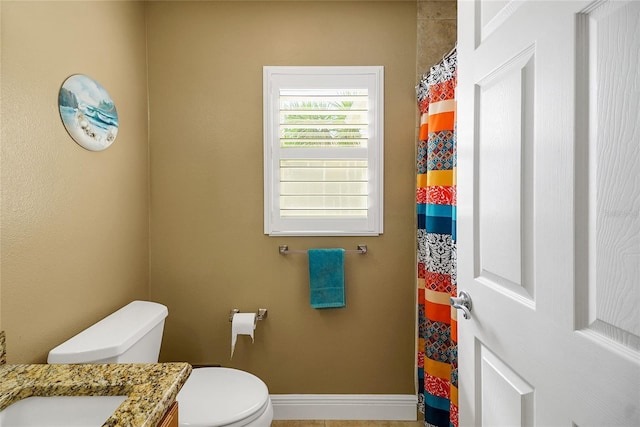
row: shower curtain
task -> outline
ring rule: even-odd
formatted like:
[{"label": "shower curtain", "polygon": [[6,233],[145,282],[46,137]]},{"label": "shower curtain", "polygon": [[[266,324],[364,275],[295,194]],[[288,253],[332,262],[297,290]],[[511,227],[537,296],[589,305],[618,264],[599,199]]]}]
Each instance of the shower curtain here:
[{"label": "shower curtain", "polygon": [[416,191],[417,225],[418,330],[418,353],[417,358],[419,385],[419,404],[425,418],[425,426],[458,427],[457,334],[457,311],[451,308],[449,298],[457,295],[456,282],[456,187],[455,182],[456,160],[455,101],[457,58],[455,47],[442,61],[435,65],[425,74],[416,88],[420,120],[419,140],[417,146],[417,187]]}]

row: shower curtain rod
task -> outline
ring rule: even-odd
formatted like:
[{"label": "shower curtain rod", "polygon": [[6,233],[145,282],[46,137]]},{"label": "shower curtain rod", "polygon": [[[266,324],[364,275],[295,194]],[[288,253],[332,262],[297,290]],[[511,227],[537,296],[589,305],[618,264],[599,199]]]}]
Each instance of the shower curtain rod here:
[{"label": "shower curtain rod", "polygon": [[443,59],[446,59],[450,57],[455,51],[456,53],[457,47],[457,42],[452,49],[445,55],[444,54]]}]

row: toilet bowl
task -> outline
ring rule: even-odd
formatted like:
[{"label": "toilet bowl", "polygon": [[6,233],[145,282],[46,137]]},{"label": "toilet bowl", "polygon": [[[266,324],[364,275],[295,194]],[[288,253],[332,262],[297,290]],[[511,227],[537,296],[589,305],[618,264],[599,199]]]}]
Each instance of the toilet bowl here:
[{"label": "toilet bowl", "polygon": [[242,427],[246,426],[257,427],[269,427],[273,416],[273,411],[267,387],[259,378],[246,372],[229,368],[198,368],[193,370],[191,375],[178,394],[177,399],[179,403],[179,425],[204,427],[209,426]]},{"label": "toilet bowl", "polygon": [[[210,367],[194,369],[176,398],[179,403],[179,425],[194,427],[269,427],[273,418],[273,409],[267,387],[261,379],[247,372],[229,368]],[[145,301],[134,301],[81,332],[50,351],[48,357],[48,363],[156,363],[158,359],[164,323],[168,310],[164,305]]]}]

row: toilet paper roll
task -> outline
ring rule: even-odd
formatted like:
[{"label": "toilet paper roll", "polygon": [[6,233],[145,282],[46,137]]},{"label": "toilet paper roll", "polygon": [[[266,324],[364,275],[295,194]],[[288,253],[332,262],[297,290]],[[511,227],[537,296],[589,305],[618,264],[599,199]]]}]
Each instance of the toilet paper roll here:
[{"label": "toilet paper roll", "polygon": [[256,313],[235,313],[232,319],[231,342],[231,359],[233,356],[238,334],[239,335],[249,335],[251,338],[253,344],[254,341],[254,331],[256,327]]}]

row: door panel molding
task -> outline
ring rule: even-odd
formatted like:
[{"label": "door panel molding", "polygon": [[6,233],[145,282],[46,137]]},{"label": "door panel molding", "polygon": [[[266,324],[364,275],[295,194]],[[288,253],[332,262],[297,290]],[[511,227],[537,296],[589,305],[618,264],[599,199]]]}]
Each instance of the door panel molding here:
[{"label": "door panel molding", "polygon": [[476,364],[479,368],[478,385],[480,399],[479,412],[482,426],[524,426],[528,427],[534,425],[534,418],[535,388],[511,367],[497,356],[486,346],[478,341],[476,346],[478,360]]},{"label": "door panel molding", "polygon": [[475,277],[487,285],[516,299],[531,308],[535,308],[535,288],[533,271],[533,235],[535,231],[533,219],[534,202],[533,197],[533,152],[534,138],[533,131],[535,75],[535,45],[531,45],[510,58],[476,83],[474,91],[476,109],[475,132],[477,136],[476,181],[477,219],[476,271]]},{"label": "door panel molding", "polygon": [[640,224],[640,149],[637,142],[640,131],[640,101],[635,93],[640,87],[638,50],[621,48],[638,43],[637,26],[640,19],[640,3],[598,1],[590,4],[577,16],[576,25],[576,172],[575,179],[576,189],[575,204],[576,244],[575,326],[576,330],[591,331],[588,335],[606,345],[614,342],[626,347],[640,357],[640,313],[637,308],[640,303]]},{"label": "door panel molding", "polygon": [[495,1],[497,0],[487,1],[482,0],[475,3],[476,26],[477,30],[475,44],[476,47],[504,23],[519,7],[523,2],[519,0],[503,1]]}]

